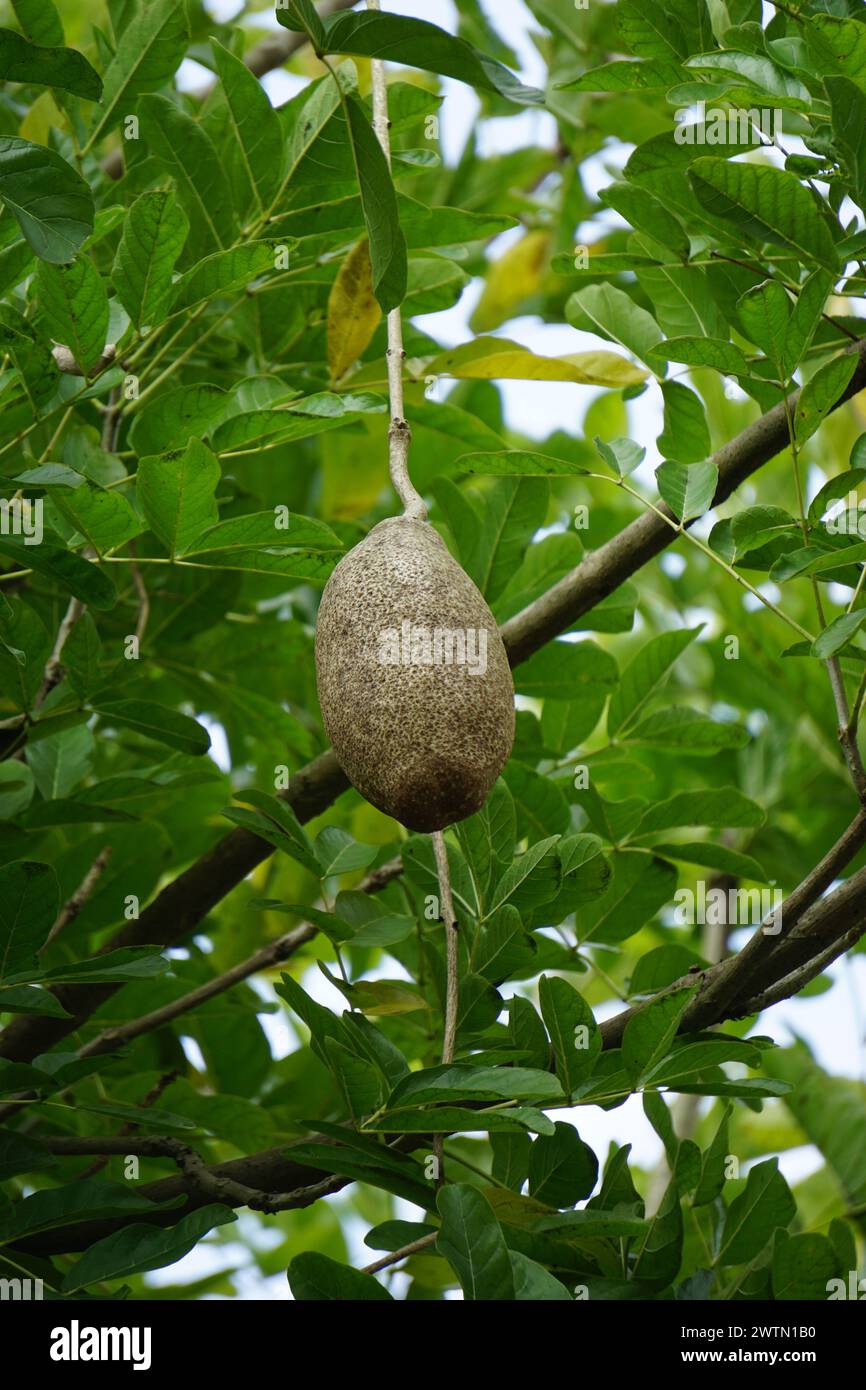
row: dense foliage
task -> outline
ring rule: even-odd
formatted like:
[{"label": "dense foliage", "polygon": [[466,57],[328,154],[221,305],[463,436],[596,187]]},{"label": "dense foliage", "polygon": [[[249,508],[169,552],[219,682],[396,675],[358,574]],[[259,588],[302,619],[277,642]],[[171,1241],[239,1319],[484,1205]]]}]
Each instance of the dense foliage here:
[{"label": "dense foliage", "polygon": [[[857,0],[808,0],[762,7],[760,0],[526,0],[550,80],[542,93],[515,78],[516,57],[476,0],[456,0],[460,37],[399,16],[291,0],[268,42],[304,81],[279,110],[263,94],[256,22],[216,23],[197,0],[122,0],[61,5],[14,0],[0,33],[0,471],[0,1059],[0,1276],[43,1278],[47,1296],[147,1294],[147,1277],[208,1239],[208,1259],[173,1295],[234,1294],[243,1261],[288,1278],[295,1298],[646,1298],[823,1299],[856,1268],[866,1197],[866,1094],[861,1084],[825,1074],[804,1045],[774,1047],[759,1016],[782,997],[831,988],[824,970],[866,930],[865,774],[856,732],[866,680],[858,491],[866,463],[860,404],[836,405],[866,385],[858,306],[866,274],[866,11]],[[457,1062],[440,1066],[446,966],[433,850],[347,790],[321,730],[312,654],[318,596],[337,559],[397,506],[388,478],[385,312],[403,306],[412,474],[440,531],[503,625],[520,698],[515,754],[484,810],[447,836],[462,950]],[[637,1096],[659,1137],[662,1168],[641,1173],[624,1147],[597,1154],[580,1137],[582,1115]],[[571,382],[575,429],[530,441],[506,426],[498,382]],[[482,112],[455,164],[440,157],[441,77],[474,87]],[[486,125],[546,108],[554,139],[482,155]],[[542,358],[505,335],[520,315],[575,328],[573,355]],[[425,328],[425,315],[452,307],[482,277],[470,342],[444,347]],[[392,172],[371,129],[369,58],[389,58]],[[777,1157],[808,1140],[825,1166],[791,1190]],[[371,1264],[411,1245],[394,1273],[361,1273],[356,1238],[361,1221]],[[657,471],[632,432],[663,409]],[[180,94],[174,76],[186,56],[211,73],[201,92]],[[777,902],[788,900],[743,956],[729,955]]]}]

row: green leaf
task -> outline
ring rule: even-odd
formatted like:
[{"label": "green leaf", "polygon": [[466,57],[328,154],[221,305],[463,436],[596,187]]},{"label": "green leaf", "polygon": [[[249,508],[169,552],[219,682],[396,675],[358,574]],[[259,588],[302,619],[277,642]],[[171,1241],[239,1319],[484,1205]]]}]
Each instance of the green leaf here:
[{"label": "green leaf", "polygon": [[22,1135],[4,1131],[0,1133],[0,1182],[5,1182],[10,1178],[22,1174],[32,1174],[56,1165],[56,1159],[40,1144]]},{"label": "green leaf", "polygon": [[176,0],[154,0],[145,7],[136,11],[122,33],[115,53],[105,72],[102,108],[89,141],[90,146],[97,144],[108,131],[127,114],[134,111],[137,100],[143,93],[156,91],[171,79],[179,66],[185,52],[189,37],[184,6],[176,4]]},{"label": "green leaf", "polygon": [[436,1250],[448,1261],[458,1278],[467,1301],[497,1301],[514,1299],[514,1282],[509,1254],[501,1228],[490,1205],[479,1190],[466,1184],[448,1184],[440,1192],[436,1203],[442,1222]]},{"label": "green leaf", "polygon": [[515,673],[516,686],[520,693],[529,696],[554,700],[572,700],[587,687],[597,687],[608,691],[617,684],[618,672],[615,660],[612,655],[591,641],[571,642],[556,641],[543,648],[526,662],[521,664]]},{"label": "green leaf", "polygon": [[660,495],[670,507],[679,521],[684,524],[700,516],[710,508],[718,486],[719,470],[716,464],[710,461],[689,465],[673,462],[666,462],[655,472]]},{"label": "green leaf", "polygon": [[813,435],[843,396],[856,370],[858,361],[857,355],[846,353],[823,365],[805,385],[800,395],[795,414],[796,435],[798,443],[802,446]]},{"label": "green leaf", "polygon": [[623,1037],[622,1052],[623,1062],[635,1086],[666,1056],[677,1034],[683,1014],[694,997],[697,988],[697,984],[659,997],[635,1014],[627,1023]]},{"label": "green leaf", "polygon": [[[636,271],[639,284],[652,301],[656,321],[668,336],[677,337],[703,333],[710,337],[719,338],[727,333],[727,323],[722,315],[703,272],[692,265],[666,262],[659,264],[640,265]],[[638,234],[631,243],[636,247],[652,251],[658,243]]]},{"label": "green leaf", "polygon": [[768,280],[748,291],[738,302],[737,309],[739,319],[746,336],[760,348],[777,370],[780,381],[786,381],[794,364],[788,359],[788,338],[791,313],[791,301],[784,287],[776,281]]},{"label": "green leaf", "polygon": [[183,555],[190,549],[201,534],[219,520],[215,494],[221,478],[220,465],[213,453],[198,439],[191,439],[183,452],[157,457],[142,458],[139,464],[137,487],[138,500],[148,525],[173,558]]},{"label": "green leaf", "polygon": [[610,701],[607,726],[609,736],[613,737],[632,724],[647,702],[657,691],[678,659],[703,631],[703,626],[663,633],[646,644],[621,675],[619,684]]},{"label": "green leaf", "polygon": [[519,1067],[478,1067],[454,1064],[445,1065],[411,1073],[396,1085],[388,1101],[389,1112],[440,1102],[505,1099],[530,1102],[551,1101],[562,1098],[562,1089],[556,1077],[547,1072]]},{"label": "green leaf", "polygon": [[421,1165],[407,1156],[396,1155],[375,1138],[352,1133],[344,1127],[317,1121],[314,1128],[332,1139],[339,1139],[339,1144],[312,1143],[292,1144],[293,1160],[326,1173],[345,1176],[391,1193],[426,1209],[430,1204],[433,1189],[424,1176]]},{"label": "green leaf", "polygon": [[790,1237],[778,1232],[776,1236],[772,1265],[773,1294],[774,1300],[817,1301],[826,1300],[830,1283],[838,1274],[837,1258],[831,1242],[826,1236],[812,1233],[796,1234]]},{"label": "green leaf", "polygon": [[662,341],[663,334],[656,320],[623,291],[608,284],[595,284],[574,293],[566,303],[565,311],[568,322],[577,328],[595,333],[620,345],[643,361],[651,365],[653,349]]},{"label": "green leaf", "polygon": [[750,366],[741,350],[733,344],[719,339],[699,337],[684,336],[670,338],[654,349],[653,356],[666,361],[672,361],[692,366],[708,366],[724,374],[748,376],[750,372]]},{"label": "green leaf", "polygon": [[366,868],[373,862],[379,852],[378,847],[356,843],[352,836],[338,827],[325,827],[316,838],[315,852],[322,870],[322,878],[355,871]]},{"label": "green leaf", "polygon": [[16,137],[0,137],[0,198],[16,219],[28,244],[40,259],[58,265],[71,261],[94,228],[94,204],[88,185],[68,163],[52,150]]},{"label": "green leaf", "polygon": [[360,191],[371,254],[373,288],[383,312],[387,313],[400,305],[407,294],[408,262],[405,238],[400,226],[396,195],[388,163],[364,109],[356,97],[349,95],[344,98],[348,133]]},{"label": "green leaf", "polygon": [[298,1301],[394,1301],[387,1289],[372,1276],[343,1265],[320,1253],[308,1252],[295,1257],[290,1263],[287,1274],[294,1298]]},{"label": "green leaf", "polygon": [[823,660],[829,659],[846,646],[860,630],[866,620],[866,609],[860,609],[842,615],[831,622],[812,643],[811,654]]},{"label": "green leaf", "polygon": [[527,536],[543,523],[549,503],[549,490],[546,481],[532,478],[502,479],[487,493],[485,512],[467,568],[488,602],[493,602],[505,588],[509,579],[521,562],[526,548]]},{"label": "green leaf", "polygon": [[494,786],[485,804],[479,812],[456,826],[458,839],[471,870],[481,905],[485,902],[494,876],[498,876],[512,861],[516,837],[516,821],[513,799],[505,783],[500,779]]},{"label": "green leaf", "polygon": [[49,737],[28,749],[28,760],[41,794],[47,800],[64,797],[90,772],[93,749],[93,736],[85,725],[62,730],[56,737]]},{"label": "green leaf", "polygon": [[64,44],[64,30],[56,9],[52,0],[12,0],[12,7],[22,30],[33,43],[47,47],[58,47]]},{"label": "green leaf", "polygon": [[692,1204],[695,1208],[715,1201],[722,1191],[726,1182],[728,1162],[730,1151],[729,1124],[731,1113],[731,1106],[726,1106],[723,1115],[715,1135],[709,1147],[702,1156],[701,1175],[692,1197]]},{"label": "green leaf", "polygon": [[683,1234],[683,1216],[677,1180],[673,1177],[658,1211],[649,1223],[645,1238],[640,1242],[632,1274],[634,1280],[654,1290],[662,1290],[672,1283],[679,1271],[682,1260]]},{"label": "green leaf", "polygon": [[778,1170],[778,1158],[772,1158],[757,1164],[750,1169],[744,1189],[728,1208],[716,1262],[722,1267],[745,1264],[754,1259],[770,1242],[775,1231],[788,1226],[796,1213],[796,1204],[784,1178]]},{"label": "green leaf", "polygon": [[661,856],[682,862],[701,865],[738,878],[752,879],[761,883],[766,882],[766,876],[760,864],[752,857],[711,842],[655,844],[654,849]]},{"label": "green leaf", "polygon": [[690,253],[689,239],[678,219],[671,213],[646,189],[627,183],[615,183],[601,191],[600,198],[605,205],[614,208],[625,220],[682,259],[687,260]]},{"label": "green leaf", "polygon": [[308,34],[317,53],[325,52],[326,32],[322,20],[312,0],[288,0],[288,4],[278,5],[277,16],[279,22],[293,31]]},{"label": "green leaf", "polygon": [[56,489],[52,496],[52,505],[99,556],[119,547],[145,529],[142,521],[125,497],[117,492],[93,488],[85,485],[70,491]]},{"label": "green leaf", "polygon": [[70,684],[77,695],[81,698],[86,698],[95,687],[99,678],[99,668],[102,646],[98,631],[90,612],[84,611],[67,639],[63,653],[64,664]]},{"label": "green leaf", "polygon": [[186,240],[189,224],[183,211],[176,203],[173,192],[166,190],[145,192],[133,204],[126,216],[114,263],[113,277],[116,293],[136,328],[158,326],[166,316],[172,293],[172,272]]},{"label": "green leaf", "polygon": [[866,38],[859,24],[852,19],[838,16],[831,13],[816,13],[810,15],[804,29],[807,44],[814,58],[822,71],[838,71],[862,87],[866,78]]},{"label": "green leaf", "polygon": [[791,371],[800,364],[821,321],[828,297],[832,291],[835,276],[830,272],[820,269],[812,273],[802,285],[791,315],[785,347],[785,358]]},{"label": "green leaf", "polygon": [[101,611],[111,609],[117,600],[117,592],[110,577],[95,564],[65,549],[46,541],[36,546],[30,546],[3,535],[0,539],[0,553],[9,556],[18,568],[30,568],[56,583],[66,592],[71,594],[90,606]]},{"label": "green leaf", "polygon": [[695,966],[701,967],[703,963],[700,956],[694,951],[683,945],[671,943],[649,951],[639,959],[632,973],[629,990],[631,996],[656,993],[684,977]]},{"label": "green leaf", "polygon": [[153,978],[166,972],[169,967],[168,962],[150,947],[127,947],[109,951],[91,960],[74,961],[44,972],[42,979],[53,983],[108,983]]},{"label": "green leaf", "polygon": [[142,1273],[174,1264],[188,1254],[210,1230],[237,1220],[236,1212],[223,1205],[213,1204],[192,1212],[172,1227],[166,1230],[143,1224],[133,1224],[91,1245],[80,1259],[73,1264],[64,1277],[62,1287],[65,1293],[69,1294],[92,1284]]},{"label": "green leaf", "polygon": [[646,448],[627,438],[616,438],[606,443],[596,436],[594,442],[597,452],[618,477],[625,478],[639,467],[646,457]]},{"label": "green leaf", "polygon": [[765,821],[765,813],[757,803],[746,797],[735,788],[680,792],[650,808],[642,817],[636,833],[642,837],[652,833],[681,826],[737,827],[752,828],[760,826]]},{"label": "green leaf", "polygon": [[367,1132],[408,1134],[413,1133],[471,1133],[482,1131],[490,1134],[531,1132],[548,1135],[554,1133],[554,1124],[540,1110],[523,1106],[505,1109],[485,1108],[471,1109],[452,1106],[438,1106],[432,1110],[403,1110],[370,1120],[365,1127]]},{"label": "green leaf", "polygon": [[624,851],[612,855],[613,874],[607,892],[581,914],[580,940],[614,943],[627,939],[671,900],[677,881],[677,871],[664,860],[644,852]]},{"label": "green leaf", "polygon": [[805,259],[831,269],[835,269],[836,259],[832,237],[810,190],[793,174],[765,165],[732,162],[717,158],[700,158],[691,165],[690,176],[697,198],[714,215],[730,222],[760,242],[768,241],[794,251]]},{"label": "green leaf", "polygon": [[127,1217],[139,1214],[153,1214],[165,1209],[166,1204],[154,1202],[138,1195],[127,1186],[99,1179],[83,1179],[55,1188],[39,1191],[7,1208],[0,1217],[0,1244],[7,1244],[56,1227],[86,1220],[97,1220],[116,1216]]},{"label": "green leaf", "polygon": [[274,796],[251,789],[237,794],[238,799],[256,808],[257,815],[231,807],[222,813],[231,820],[252,829],[295,859],[317,878],[321,878],[321,867],[312,844],[290,805]]},{"label": "green leaf", "polygon": [[749,731],[742,725],[712,720],[687,707],[674,707],[657,711],[625,733],[624,741],[630,745],[675,750],[686,756],[712,756],[723,749],[746,747],[750,740]]},{"label": "green leaf", "polygon": [[838,1181],[849,1208],[861,1208],[866,1202],[866,1107],[861,1084],[857,1081],[830,1075],[812,1059],[805,1047],[799,1046],[765,1054],[764,1070],[790,1083],[791,1089],[785,1097],[785,1104],[810,1142],[818,1148]]},{"label": "green leaf", "polygon": [[554,1049],[557,1074],[565,1092],[570,1097],[591,1074],[602,1049],[602,1039],[591,1010],[583,996],[565,980],[559,977],[542,976],[539,985],[539,1000],[543,1019]]},{"label": "green leaf", "polygon": [[342,551],[342,543],[328,525],[313,518],[289,516],[287,527],[282,525],[283,517],[279,506],[274,512],[254,513],[228,519],[202,531],[185,553],[187,557],[237,550],[245,551],[259,549],[278,551],[303,547],[307,551]]},{"label": "green leaf", "polygon": [[142,737],[164,744],[181,752],[196,756],[203,756],[210,749],[210,735],[197,721],[170,708],[150,701],[131,698],[119,700],[93,700],[93,707],[109,725],[132,729]]},{"label": "green leaf", "polygon": [[548,1272],[543,1265],[516,1251],[510,1249],[509,1254],[512,1267],[516,1301],[574,1301],[566,1286]]},{"label": "green leaf", "polygon": [[510,901],[521,910],[552,899],[559,889],[561,880],[561,869],[553,852],[560,836],[556,835],[542,840],[514,859],[498,882],[491,895],[492,901],[487,915],[494,913],[504,904]]},{"label": "green leaf", "polygon": [[176,182],[178,198],[189,218],[192,244],[203,254],[228,247],[235,240],[236,226],[228,177],[216,149],[202,126],[166,97],[152,93],[140,98],[141,132],[151,151]]},{"label": "green leaf", "polygon": [[190,310],[200,305],[243,288],[275,269],[275,248],[270,242],[258,241],[229,249],[204,258],[177,280],[171,290],[171,304],[173,313],[179,310]]},{"label": "green leaf", "polygon": [[542,477],[573,477],[589,472],[578,465],[554,458],[538,452],[521,450],[506,450],[502,451],[473,453],[461,456],[456,462],[455,473],[459,475]]},{"label": "green leaf", "polygon": [[129,436],[129,445],[140,458],[173,449],[183,449],[193,437],[202,438],[206,435],[215,433],[218,423],[229,407],[231,399],[222,388],[206,383],[197,383],[179,387],[159,396],[146,404],[142,410],[134,416]]},{"label": "green leaf", "polygon": [[380,58],[454,78],[484,90],[494,92],[520,105],[542,105],[544,100],[542,92],[525,86],[503,65],[481,54],[470,44],[423,20],[392,14],[368,12],[333,16],[325,25],[327,52]]},{"label": "green leaf", "polygon": [[659,451],[667,458],[673,458],[685,464],[693,464],[705,460],[711,451],[711,442],[704,405],[695,392],[680,382],[663,382],[662,387],[664,402],[664,430],[658,440]]},{"label": "green leaf", "polygon": [[281,182],[283,158],[283,141],[279,118],[259,81],[241,60],[212,38],[211,45],[217,73],[220,79],[244,174],[259,212],[267,212]]},{"label": "green leaf", "polygon": [[42,47],[30,42],[19,34],[7,29],[0,29],[0,78],[6,81],[47,86],[65,91],[89,101],[99,102],[102,92],[102,81],[87,59],[76,50],[62,47]]},{"label": "green leaf", "polygon": [[594,1153],[580,1138],[575,1128],[567,1123],[557,1122],[553,1136],[539,1136],[532,1145],[529,1169],[529,1192],[534,1199],[556,1208],[572,1207],[577,1202],[589,1197],[595,1187],[598,1175],[598,1162]]},{"label": "green leaf", "polygon": [[18,860],[0,868],[0,979],[7,979],[31,968],[57,917],[59,905],[59,888],[54,871],[46,864]]}]

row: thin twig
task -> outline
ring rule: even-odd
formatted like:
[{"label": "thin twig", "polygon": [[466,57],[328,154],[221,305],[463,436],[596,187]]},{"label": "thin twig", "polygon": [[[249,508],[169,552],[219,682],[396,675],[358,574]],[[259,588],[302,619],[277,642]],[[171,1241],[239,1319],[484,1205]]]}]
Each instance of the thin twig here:
[{"label": "thin twig", "polygon": [[440,914],[445,926],[447,966],[445,1024],[442,1057],[443,1064],[450,1064],[455,1057],[459,998],[459,935],[453,905],[447,849],[442,831],[432,833],[432,838],[436,860],[440,897]]},{"label": "thin twig", "polygon": [[433,1232],[407,1245],[387,1256],[363,1268],[362,1273],[369,1274],[375,1274],[396,1264],[407,1258],[428,1248],[435,1243],[439,1232]]},{"label": "thin twig", "polygon": [[[177,1067],[162,1075],[141,1100],[140,1105],[141,1109],[148,1109],[154,1106],[166,1090],[182,1074]],[[103,1155],[96,1158],[92,1164],[80,1175],[82,1179],[94,1177],[108,1165],[110,1155]],[[133,1121],[127,1121],[119,1129],[118,1136],[123,1136],[137,1134],[140,1127],[138,1123]]]},{"label": "thin twig", "polygon": [[[442,831],[436,831],[431,836],[436,861],[440,900],[440,916],[444,924],[446,947],[446,996],[442,1062],[446,1065],[451,1063],[455,1056],[459,1002],[459,935],[454,911],[446,843]],[[436,1134],[433,1143],[433,1150],[437,1166],[437,1184],[441,1186],[444,1181],[444,1135]]]},{"label": "thin twig", "polygon": [[38,954],[43,954],[68,924],[77,917],[91,896],[113,853],[112,846],[106,846],[98,855],[79,886],[62,908],[45,941]]},{"label": "thin twig", "polygon": [[[403,507],[405,516],[410,519],[424,521],[428,518],[426,504],[411,482],[408,467],[408,458],[411,441],[411,429],[405,417],[403,387],[403,370],[405,358],[401,312],[399,306],[389,312],[387,321],[388,339],[387,358],[391,421],[389,431],[389,460],[392,483]],[[384,62],[380,59],[372,59],[373,126],[389,167],[391,166],[390,130],[387,83]],[[380,0],[367,0],[367,9],[380,11]]]},{"label": "thin twig", "polygon": [[150,602],[148,592],[140,571],[138,564],[134,562],[136,558],[135,542],[130,542],[130,555],[133,561],[130,567],[130,573],[139,601],[139,609],[135,635],[138,643],[141,643],[148,624],[150,613]]},{"label": "thin twig", "polygon": [[38,710],[42,705],[49,694],[60,681],[62,674],[61,656],[67,640],[84,611],[84,604],[77,598],[72,598],[61,622],[53,648],[44,670],[43,680],[33,705],[34,710]]}]

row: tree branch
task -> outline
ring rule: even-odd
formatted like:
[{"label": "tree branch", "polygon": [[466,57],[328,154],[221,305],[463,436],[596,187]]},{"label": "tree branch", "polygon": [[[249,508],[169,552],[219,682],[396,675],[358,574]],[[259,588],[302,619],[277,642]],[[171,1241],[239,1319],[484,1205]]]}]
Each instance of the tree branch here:
[{"label": "tree branch", "polygon": [[[81,1049],[79,1055],[83,1057],[108,1053],[144,1034],[153,1031],[258,973],[271,969],[287,960],[303,945],[317,934],[319,928],[304,924],[270,943],[243,961],[194,990],[160,1008],[122,1025],[106,1030]],[[384,865],[367,877],[355,891],[371,894],[379,892],[402,871],[402,861],[398,859]]]},{"label": "tree branch", "polygon": [[134,1155],[153,1158],[166,1157],[176,1163],[196,1196],[207,1202],[220,1202],[237,1207],[244,1206],[269,1214],[291,1209],[336,1189],[335,1184],[342,1185],[344,1180],[333,1177],[286,1192],[265,1191],[238,1180],[222,1169],[209,1167],[194,1148],[171,1136],[139,1136],[117,1135],[101,1137],[90,1136],[50,1138],[40,1142],[49,1152],[62,1156],[91,1156]]},{"label": "tree branch", "polygon": [[780,931],[792,932],[808,909],[823,895],[866,843],[866,811],[861,811],[829,852],[784,902],[777,912],[772,913],[756,930],[746,945],[737,955],[718,966],[714,978],[706,985],[699,998],[700,1008],[710,1022],[714,1020],[734,998],[742,998],[750,990],[763,963],[779,945]]},{"label": "tree branch", "polygon": [[[202,1165],[207,1175],[202,1183],[202,1171],[196,1168],[192,1175],[187,1171],[148,1183],[138,1189],[138,1194],[157,1203],[173,1201],[180,1197],[188,1199],[183,1206],[146,1214],[136,1213],[134,1221],[164,1227],[172,1226],[189,1213],[213,1202],[213,1180],[241,1189],[291,1198],[291,1210],[312,1205],[320,1197],[348,1185],[353,1179],[330,1176],[323,1180],[321,1172],[292,1161],[290,1146],[283,1145],[256,1154],[214,1165]],[[129,1224],[129,1218],[108,1218],[78,1223],[44,1232],[15,1244],[18,1251],[39,1255],[78,1252]],[[103,1142],[112,1145],[112,1153],[132,1154],[145,1137],[111,1136]],[[106,1151],[92,1147],[99,1141],[70,1136],[65,1142],[89,1145],[88,1153]],[[231,1188],[224,1185],[220,1199],[230,1205],[247,1205],[245,1200],[235,1202],[225,1195]],[[47,1140],[40,1137],[39,1142],[46,1145],[62,1143],[61,1139]]]},{"label": "tree branch", "polygon": [[[630,524],[623,532],[589,555],[563,580],[503,626],[502,633],[512,666],[517,666],[577,621],[667,547],[676,535],[662,517],[651,511]],[[104,948],[138,945],[170,946],[184,940],[213,908],[259,864],[275,852],[273,847],[246,830],[238,829],[223,838],[162,891],[137,921],[126,924]],[[726,500],[742,482],[788,446],[787,410],[796,410],[800,392],[795,393],[745,429],[713,457],[720,471],[713,507]],[[72,1017],[59,1019],[20,1015],[0,1034],[0,1057],[27,1062],[75,1030],[113,993],[116,986],[61,986],[55,991]],[[289,789],[281,794],[303,822],[323,813],[349,785],[331,749],[292,777]],[[859,358],[852,380],[834,410],[866,387],[866,339],[851,349]]]}]

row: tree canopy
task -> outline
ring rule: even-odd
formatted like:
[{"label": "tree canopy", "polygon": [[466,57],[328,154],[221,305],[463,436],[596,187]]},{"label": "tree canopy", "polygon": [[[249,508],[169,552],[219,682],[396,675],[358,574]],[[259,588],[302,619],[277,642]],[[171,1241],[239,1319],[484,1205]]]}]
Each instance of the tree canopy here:
[{"label": "tree canopy", "polygon": [[[858,737],[864,694],[866,389],[866,11],[859,0],[525,0],[545,78],[531,84],[493,5],[457,0],[454,28],[339,0],[284,0],[271,27],[257,3],[216,20],[201,0],[11,0],[0,28],[0,1278],[43,1279],[46,1298],[150,1296],[152,1277],[206,1242],[202,1265],[160,1289],[179,1299],[242,1295],[250,1275],[286,1277],[296,1300],[827,1299],[857,1271],[866,1209],[866,1090],[824,1069],[804,1042],[779,1046],[766,1034],[775,1004],[838,989],[831,967],[866,935],[866,777]],[[433,846],[363,801],[327,747],[312,656],[320,592],[341,557],[399,507],[388,476],[387,314],[402,312],[411,475],[437,529],[500,623],[518,694],[515,752],[482,811],[447,832],[461,968],[456,1059],[442,1063],[447,956]],[[638,1103],[659,1139],[655,1169],[582,1138],[583,1117]],[[516,430],[507,401],[545,382],[570,393],[573,428]],[[478,95],[458,158],[445,158],[441,136],[455,82]],[[374,132],[370,62],[387,59],[391,167]],[[572,350],[544,356],[514,320],[561,326]],[[778,1159],[806,1142],[821,1154],[812,1176],[789,1184]],[[463,343],[437,338],[437,313],[472,304]],[[295,95],[275,106],[259,79],[287,68]]]}]

